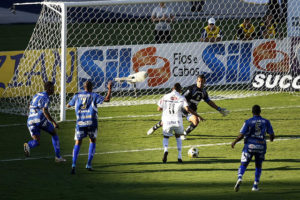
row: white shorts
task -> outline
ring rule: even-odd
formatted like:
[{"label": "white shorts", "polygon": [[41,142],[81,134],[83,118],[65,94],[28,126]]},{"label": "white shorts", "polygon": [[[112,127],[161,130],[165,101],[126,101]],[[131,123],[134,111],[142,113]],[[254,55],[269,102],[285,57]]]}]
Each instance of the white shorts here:
[{"label": "white shorts", "polygon": [[166,136],[170,137],[173,136],[173,132],[177,135],[183,135],[184,131],[184,130],[183,126],[179,127],[167,127],[163,126],[163,135]]}]

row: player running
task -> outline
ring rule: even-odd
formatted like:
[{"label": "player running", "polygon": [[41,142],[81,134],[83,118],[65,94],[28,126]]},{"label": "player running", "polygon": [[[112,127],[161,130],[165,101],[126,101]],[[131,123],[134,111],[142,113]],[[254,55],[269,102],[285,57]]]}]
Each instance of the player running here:
[{"label": "player running", "polygon": [[65,162],[66,160],[60,156],[60,147],[59,138],[56,132],[55,128],[58,128],[58,124],[55,121],[51,116],[48,110],[48,106],[50,102],[50,97],[54,92],[54,84],[49,81],[44,83],[44,87],[45,91],[38,93],[34,95],[29,107],[29,114],[27,122],[27,125],[32,138],[28,143],[24,143],[24,152],[26,157],[30,157],[30,150],[36,147],[40,144],[40,130],[43,130],[49,133],[52,137],[52,141],[55,152],[55,162]]},{"label": "player running", "polygon": [[92,171],[92,165],[91,165],[93,157],[95,153],[96,143],[98,124],[98,113],[97,104],[101,104],[104,102],[109,102],[111,97],[111,82],[109,82],[107,86],[108,88],[108,92],[105,98],[97,93],[92,92],[93,88],[91,80],[84,83],[84,91],[78,93],[74,95],[72,99],[66,106],[69,107],[75,106],[75,111],[77,119],[76,123],[75,136],[75,143],[73,151],[72,168],[71,174],[75,174],[75,170],[77,159],[80,149],[82,143],[82,139],[89,136],[90,140],[89,150],[88,155],[88,159],[86,167],[87,170]]},{"label": "player running", "polygon": [[178,162],[182,164],[182,156],[181,152],[182,146],[182,142],[180,138],[184,131],[183,125],[182,114],[183,108],[187,112],[192,114],[202,121],[204,120],[202,117],[188,107],[188,104],[184,96],[180,95],[181,89],[181,85],[178,83],[176,83],[173,88],[172,92],[163,96],[163,97],[158,103],[158,111],[162,111],[162,123],[164,124],[163,129],[163,133],[164,137],[163,139],[164,155],[162,160],[164,164],[167,162],[169,137],[173,136],[174,131],[177,143],[178,155]]},{"label": "player running", "polygon": [[[197,76],[197,80],[196,84],[194,84],[188,87],[184,93],[183,91],[183,95],[186,99],[188,103],[188,106],[195,112],[197,111],[197,107],[199,103],[202,99],[210,106],[218,111],[224,116],[228,115],[229,111],[224,108],[219,107],[211,100],[210,99],[207,92],[206,91],[205,86],[205,82],[206,80],[204,74]],[[186,116],[187,120],[191,122],[191,123],[186,129],[181,137],[182,140],[185,140],[187,135],[192,131],[198,126],[200,120],[197,116],[192,114],[185,111],[183,111],[184,115]],[[147,131],[147,135],[150,135],[160,127],[162,126],[162,125],[161,121],[160,121]]]},{"label": "player running", "polygon": [[251,191],[259,191],[258,184],[259,183],[262,170],[262,164],[265,158],[266,148],[267,150],[266,143],[266,133],[270,134],[270,141],[272,142],[275,137],[270,121],[260,116],[261,110],[260,105],[254,105],[252,108],[253,117],[245,121],[245,122],[237,138],[232,142],[231,147],[234,148],[236,143],[244,138],[244,147],[242,151],[241,164],[238,170],[238,179],[234,188],[235,191],[238,192],[241,184],[243,175],[245,172],[247,167],[251,160],[254,155],[255,158],[255,163],[256,167],[255,174],[255,180]]}]

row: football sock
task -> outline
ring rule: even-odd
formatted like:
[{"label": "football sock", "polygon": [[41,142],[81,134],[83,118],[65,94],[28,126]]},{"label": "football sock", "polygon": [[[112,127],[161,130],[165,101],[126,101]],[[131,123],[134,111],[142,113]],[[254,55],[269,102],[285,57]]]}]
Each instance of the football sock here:
[{"label": "football sock", "polygon": [[164,152],[167,152],[168,150],[168,146],[169,138],[165,138],[164,136],[163,141]]},{"label": "football sock", "polygon": [[260,177],[262,172],[262,168],[256,168],[255,173],[255,182],[259,182],[260,181]]},{"label": "football sock", "polygon": [[188,134],[196,128],[198,126],[195,126],[192,122],[185,131],[187,135]]},{"label": "football sock", "polygon": [[178,159],[182,159],[182,141],[180,137],[178,138],[176,138],[177,143],[178,155]]},{"label": "football sock", "polygon": [[238,172],[238,179],[242,179],[244,173],[245,173],[247,166],[243,165],[240,165]]},{"label": "football sock", "polygon": [[54,135],[53,137],[52,135],[52,142],[55,152],[56,157],[60,158],[61,157],[60,154],[60,148],[59,139],[58,135]]},{"label": "football sock", "polygon": [[91,166],[91,163],[95,153],[96,143],[91,142],[89,146],[88,161],[87,165]]},{"label": "football sock", "polygon": [[161,121],[158,122],[158,123],[153,126],[153,129],[156,130],[161,127]]},{"label": "football sock", "polygon": [[74,145],[73,154],[72,163],[72,167],[75,167],[76,165],[78,154],[80,150],[80,145]]},{"label": "football sock", "polygon": [[36,141],[38,140],[32,140],[28,142],[28,146],[29,144],[30,149],[34,148],[40,144]]}]

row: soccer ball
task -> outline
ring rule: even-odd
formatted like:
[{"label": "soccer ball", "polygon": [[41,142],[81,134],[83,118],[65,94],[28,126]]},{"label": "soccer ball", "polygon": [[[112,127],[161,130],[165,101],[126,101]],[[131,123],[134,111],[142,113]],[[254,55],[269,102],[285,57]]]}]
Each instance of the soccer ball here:
[{"label": "soccer ball", "polygon": [[199,153],[199,152],[198,148],[194,147],[193,147],[189,149],[188,152],[188,157],[193,158],[194,158],[198,157]]}]

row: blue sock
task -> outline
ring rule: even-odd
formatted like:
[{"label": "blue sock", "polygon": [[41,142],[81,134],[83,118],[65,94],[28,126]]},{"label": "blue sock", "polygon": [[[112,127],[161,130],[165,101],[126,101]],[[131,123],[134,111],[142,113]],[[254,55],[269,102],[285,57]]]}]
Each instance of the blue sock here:
[{"label": "blue sock", "polygon": [[90,166],[91,166],[91,163],[94,156],[95,152],[96,143],[92,143],[92,141],[89,146],[88,162],[87,165]]},{"label": "blue sock", "polygon": [[30,149],[34,148],[40,144],[36,141],[38,140],[30,140],[28,143],[28,144],[30,148]]},{"label": "blue sock", "polygon": [[255,182],[259,183],[258,182],[260,181],[260,177],[262,172],[262,168],[256,168],[255,173]]},{"label": "blue sock", "polygon": [[246,166],[242,164],[241,164],[238,170],[238,179],[242,179],[244,173],[245,173],[247,166]]},{"label": "blue sock", "polygon": [[75,167],[76,165],[78,154],[80,150],[80,145],[74,145],[73,154],[72,163],[72,167]]},{"label": "blue sock", "polygon": [[56,157],[60,158],[61,157],[60,154],[60,148],[59,139],[58,135],[54,135],[53,137],[52,135],[52,142],[55,152]]}]

